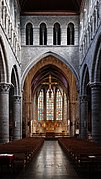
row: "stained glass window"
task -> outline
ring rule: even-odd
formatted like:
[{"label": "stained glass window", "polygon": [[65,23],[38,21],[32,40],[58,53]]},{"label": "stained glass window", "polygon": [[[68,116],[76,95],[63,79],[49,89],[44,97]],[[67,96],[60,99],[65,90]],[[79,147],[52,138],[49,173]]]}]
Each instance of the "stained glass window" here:
[{"label": "stained glass window", "polygon": [[38,97],[38,120],[43,120],[44,118],[44,92],[42,88],[41,90]]},{"label": "stained glass window", "polygon": [[54,120],[54,94],[52,88],[50,91],[48,88],[47,92],[46,101],[47,99],[46,104],[46,119],[49,120]]},{"label": "stained glass window", "polygon": [[59,89],[57,89],[56,96],[56,120],[62,120],[62,95]]}]

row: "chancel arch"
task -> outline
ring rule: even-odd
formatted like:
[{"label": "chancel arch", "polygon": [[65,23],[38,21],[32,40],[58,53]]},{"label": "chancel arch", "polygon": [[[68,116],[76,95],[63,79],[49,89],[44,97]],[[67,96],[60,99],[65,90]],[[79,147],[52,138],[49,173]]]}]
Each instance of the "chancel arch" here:
[{"label": "chancel arch", "polygon": [[76,113],[76,109],[78,109],[78,95],[77,88],[76,83],[77,85],[77,80],[72,72],[68,66],[60,60],[55,57],[51,55],[48,56],[43,58],[37,63],[37,64],[32,67],[26,76],[24,83],[23,90],[23,136],[27,136],[32,135],[30,136],[37,134],[41,135],[45,135],[49,133],[53,133],[55,135],[65,135],[74,136],[76,132],[76,119],[78,120],[79,117],[77,111]]}]

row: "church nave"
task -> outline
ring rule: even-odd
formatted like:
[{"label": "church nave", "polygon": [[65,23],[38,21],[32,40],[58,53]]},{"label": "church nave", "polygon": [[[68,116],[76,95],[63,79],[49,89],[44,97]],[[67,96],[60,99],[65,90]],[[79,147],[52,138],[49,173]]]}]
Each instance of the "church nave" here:
[{"label": "church nave", "polygon": [[34,159],[32,161],[30,165],[26,170],[24,169],[19,175],[16,179],[51,179],[79,179],[78,175],[77,174],[72,165],[63,151],[58,143],[58,141],[56,140],[45,140],[45,141],[42,148],[41,149]]}]

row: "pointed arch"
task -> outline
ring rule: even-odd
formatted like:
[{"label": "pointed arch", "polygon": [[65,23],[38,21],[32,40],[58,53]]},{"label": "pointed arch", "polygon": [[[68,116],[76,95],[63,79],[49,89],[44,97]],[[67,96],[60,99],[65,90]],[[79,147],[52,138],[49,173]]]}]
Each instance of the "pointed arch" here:
[{"label": "pointed arch", "polygon": [[87,64],[85,64],[84,67],[81,79],[81,94],[87,94],[87,87],[89,83],[89,72]]},{"label": "pointed arch", "polygon": [[[82,75],[81,88],[81,96],[83,96],[86,101],[86,108],[85,106],[86,110],[87,115],[86,113],[87,117],[86,115],[87,125],[87,131],[90,135],[92,131],[92,115],[91,100],[91,89],[89,83],[90,79],[89,81],[89,72],[87,64],[85,64],[84,67]],[[81,119],[82,117],[81,122],[82,120],[83,118],[85,120],[81,115]]]},{"label": "pointed arch", "polygon": [[43,54],[34,61],[33,59],[32,61],[27,67],[23,73],[22,76],[22,90],[23,88],[24,82],[27,75],[31,68],[42,59],[47,57],[50,56],[54,57],[60,60],[60,62],[63,62],[66,66],[70,68],[70,69],[74,75],[76,79],[78,89],[79,87],[79,77],[76,71],[72,65],[65,60],[67,59],[65,59],[61,56],[53,52],[49,51],[49,52]]},{"label": "pointed arch", "polygon": [[6,52],[3,41],[2,40],[1,35],[0,38],[0,82],[9,82],[9,78],[7,77],[9,77],[8,70],[8,66],[7,61]]},{"label": "pointed arch", "polygon": [[20,95],[20,86],[18,73],[16,65],[14,65],[12,69],[11,78],[11,82],[13,87],[14,93],[14,95]]},{"label": "pointed arch", "polygon": [[97,41],[96,45],[96,49],[95,50],[93,62],[92,69],[92,81],[97,81],[101,82],[101,34],[100,34]]}]

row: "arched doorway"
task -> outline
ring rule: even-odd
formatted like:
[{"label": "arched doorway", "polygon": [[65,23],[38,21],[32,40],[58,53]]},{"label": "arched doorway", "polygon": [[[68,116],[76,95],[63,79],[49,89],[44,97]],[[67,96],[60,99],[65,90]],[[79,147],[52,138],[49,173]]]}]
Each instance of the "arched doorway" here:
[{"label": "arched doorway", "polygon": [[73,73],[67,65],[57,58],[51,55],[48,56],[43,58],[37,63],[32,67],[26,76],[24,83],[23,90],[23,137],[27,136],[38,135],[42,135],[46,136],[48,132],[50,134],[51,133],[55,135],[55,136],[62,135],[74,136],[78,127],[79,114],[78,111],[78,95],[77,88],[76,83],[77,85],[77,80]]}]

